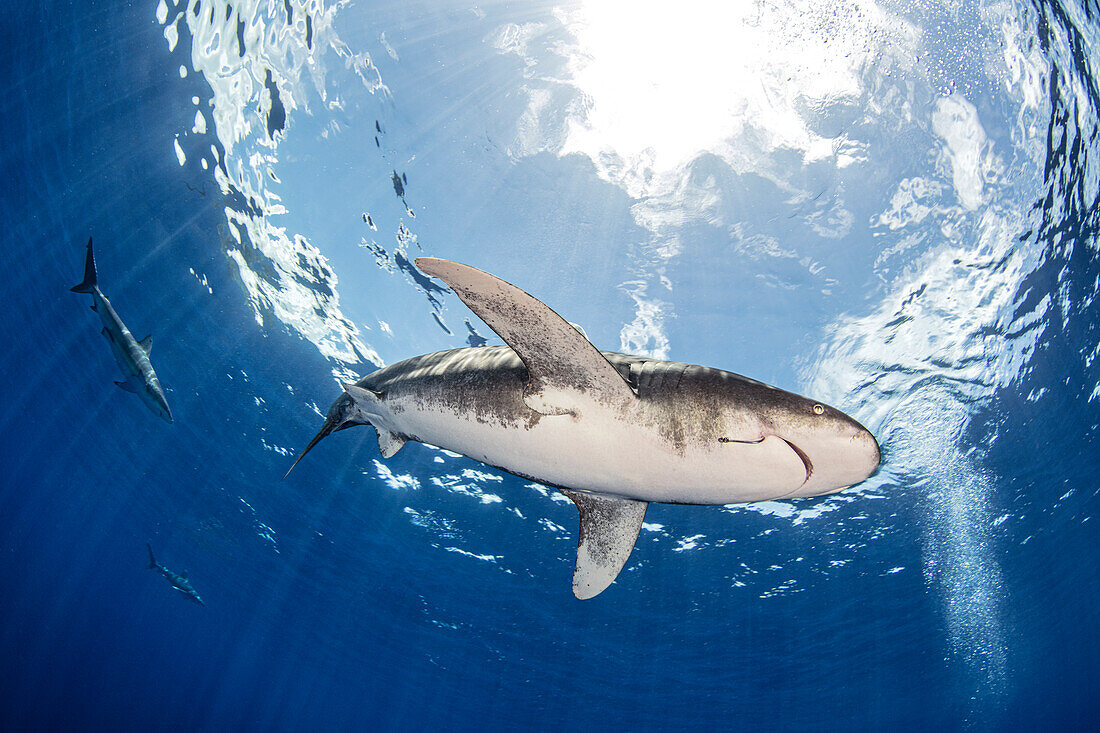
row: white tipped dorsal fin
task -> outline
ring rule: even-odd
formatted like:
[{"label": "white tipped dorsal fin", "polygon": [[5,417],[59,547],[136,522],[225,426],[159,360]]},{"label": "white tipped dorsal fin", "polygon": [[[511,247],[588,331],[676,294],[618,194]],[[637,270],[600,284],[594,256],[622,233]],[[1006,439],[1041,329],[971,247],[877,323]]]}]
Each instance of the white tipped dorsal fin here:
[{"label": "white tipped dorsal fin", "polygon": [[578,392],[602,402],[619,405],[635,399],[635,393],[617,371],[577,328],[567,322],[545,304],[519,288],[473,267],[442,259],[423,257],[416,259],[417,266],[428,275],[441,279],[520,356],[529,371],[529,381],[524,394],[525,404],[543,414],[575,413]]},{"label": "white tipped dorsal fin", "polygon": [[379,449],[382,456],[387,459],[395,455],[406,442],[406,439],[384,429],[375,426],[378,438]]},{"label": "white tipped dorsal fin", "polygon": [[152,336],[153,335],[149,334],[138,342],[141,347],[146,353],[147,355],[151,353],[152,341]]},{"label": "white tipped dorsal fin", "polygon": [[580,527],[578,548],[573,581],[573,591],[578,599],[590,599],[605,590],[615,579],[631,554],[648,506],[648,502],[597,494],[592,494],[562,489],[563,493],[576,504],[580,515]]}]

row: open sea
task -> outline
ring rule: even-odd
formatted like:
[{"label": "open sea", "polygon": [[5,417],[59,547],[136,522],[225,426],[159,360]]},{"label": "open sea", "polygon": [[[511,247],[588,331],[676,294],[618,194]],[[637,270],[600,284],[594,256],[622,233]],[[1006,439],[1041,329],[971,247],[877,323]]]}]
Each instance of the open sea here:
[{"label": "open sea", "polygon": [[[1100,727],[1100,9],[1095,0],[736,0],[525,2],[305,0],[47,0],[9,5],[0,22],[0,294],[0,729],[7,731],[601,731],[1094,730]],[[578,512],[559,492],[442,449],[413,442],[385,460],[370,427],[334,434],[282,479],[345,383],[416,354],[503,342],[449,290],[415,269],[416,256],[449,258],[486,270],[536,295],[604,349],[723,368],[829,403],[863,422],[881,441],[883,464],[870,479],[833,496],[726,506],[651,505],[631,559],[610,589],[586,602],[571,593]],[[100,286],[136,339],[153,334],[151,357],[175,419],[170,425],[112,382],[123,379],[88,295],[72,294],[93,236]],[[188,576],[202,607],[148,568],[147,542],[164,568]]]}]

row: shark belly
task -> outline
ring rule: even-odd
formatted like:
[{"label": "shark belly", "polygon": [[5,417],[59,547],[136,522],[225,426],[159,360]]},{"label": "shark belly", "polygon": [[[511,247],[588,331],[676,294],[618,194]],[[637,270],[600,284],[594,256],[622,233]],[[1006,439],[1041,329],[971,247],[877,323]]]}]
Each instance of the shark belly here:
[{"label": "shark belly", "polygon": [[[397,434],[451,450],[520,476],[554,486],[645,501],[691,504],[726,504],[777,498],[794,492],[806,481],[806,466],[785,442],[772,436],[754,444],[705,444],[702,440],[673,442],[656,430],[646,417],[592,402],[574,415],[538,415],[524,406],[521,382],[502,387],[511,391],[511,399],[502,399],[500,383],[490,394],[465,390],[461,399],[436,402],[400,397],[385,400],[391,414],[377,418],[376,425]],[[514,419],[500,417],[501,402],[514,406]],[[634,411],[646,412],[644,404]],[[459,402],[465,409],[452,409]]]}]

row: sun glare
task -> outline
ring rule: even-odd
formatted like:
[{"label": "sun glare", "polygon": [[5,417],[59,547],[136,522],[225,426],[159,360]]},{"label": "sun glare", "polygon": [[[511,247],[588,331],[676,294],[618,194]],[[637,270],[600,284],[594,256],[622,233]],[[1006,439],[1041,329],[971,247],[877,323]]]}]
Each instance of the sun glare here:
[{"label": "sun glare", "polygon": [[676,3],[590,0],[563,18],[578,41],[569,61],[573,82],[586,97],[586,115],[573,119],[563,153],[582,152],[598,162],[609,154],[618,159],[610,167],[647,168],[653,176],[676,169],[706,150],[736,161],[778,148],[797,150],[809,161],[835,155],[833,140],[812,130],[808,119],[825,105],[857,98],[860,93],[860,69],[876,54],[882,23],[881,14],[854,3],[787,2],[769,3],[680,0]]}]

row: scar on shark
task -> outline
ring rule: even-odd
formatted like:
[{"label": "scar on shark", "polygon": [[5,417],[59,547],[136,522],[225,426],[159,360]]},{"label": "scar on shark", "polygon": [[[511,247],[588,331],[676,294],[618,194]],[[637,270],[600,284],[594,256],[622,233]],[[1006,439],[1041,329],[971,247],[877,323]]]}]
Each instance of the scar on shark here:
[{"label": "scar on shark", "polygon": [[451,450],[511,473],[558,489],[574,502],[581,517],[572,591],[580,600],[595,597],[613,582],[632,552],[649,503],[716,505],[822,495],[839,491],[868,478],[880,464],[880,448],[874,436],[856,420],[828,405],[719,369],[598,350],[583,333],[529,293],[486,272],[455,262],[423,256],[415,261],[422,272],[444,281],[507,345],[462,348],[415,357],[378,370],[343,388],[319,431],[291,467],[328,434],[358,425],[373,425],[383,458],[391,458],[409,439]]},{"label": "scar on shark", "polygon": [[107,297],[99,290],[91,238],[88,239],[86,254],[84,280],[71,288],[72,292],[90,294],[93,300],[91,307],[99,316],[103,325],[101,332],[111,345],[112,352],[124,376],[124,380],[114,382],[119,388],[137,395],[151,411],[169,423],[174,422],[164,392],[150,361],[152,338],[150,334],[139,341],[132,334],[115,311]]}]

